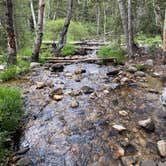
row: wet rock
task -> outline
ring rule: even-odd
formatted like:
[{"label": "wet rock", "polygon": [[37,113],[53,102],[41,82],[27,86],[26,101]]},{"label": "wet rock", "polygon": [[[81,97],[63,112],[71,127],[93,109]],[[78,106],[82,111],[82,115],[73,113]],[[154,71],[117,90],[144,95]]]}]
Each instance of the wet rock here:
[{"label": "wet rock", "polygon": [[127,77],[123,77],[121,80],[121,83],[122,85],[130,81],[129,80]]},{"label": "wet rock", "polygon": [[139,121],[138,123],[139,125],[140,126],[146,130],[148,132],[154,132],[155,128],[155,125],[151,118],[147,118],[149,119]]},{"label": "wet rock", "polygon": [[165,88],[162,93],[160,99],[161,103],[165,108],[166,106],[166,88]]},{"label": "wet rock", "polygon": [[119,115],[123,116],[127,116],[128,114],[128,112],[124,111],[119,111]]},{"label": "wet rock", "polygon": [[135,74],[135,76],[142,77],[146,76],[144,75],[146,74],[142,71],[137,71]]},{"label": "wet rock", "polygon": [[116,125],[116,124],[112,126],[114,129],[120,132],[123,131],[127,130],[126,129],[125,127],[121,125]]},{"label": "wet rock", "polygon": [[40,63],[35,62],[31,62],[30,65],[30,69],[32,69],[40,67]]},{"label": "wet rock", "polygon": [[65,72],[65,76],[69,78],[72,78],[73,74],[72,76],[72,73],[67,72],[66,74]]},{"label": "wet rock", "polygon": [[154,63],[152,59],[149,59],[145,61],[145,65],[149,65],[147,66],[153,67]]},{"label": "wet rock", "polygon": [[158,150],[160,154],[162,157],[166,157],[166,140],[161,140],[157,142],[157,144]]},{"label": "wet rock", "polygon": [[115,160],[119,159],[124,156],[125,152],[123,148],[120,146],[116,144],[112,143],[110,145],[112,153],[112,155],[113,159],[117,159]]},{"label": "wet rock", "polygon": [[94,89],[88,86],[83,86],[81,89],[81,91],[85,94],[90,94],[94,92]]},{"label": "wet rock", "polygon": [[24,157],[25,158],[22,158],[19,160],[18,161],[16,164],[16,166],[33,166],[33,162],[28,158]]},{"label": "wet rock", "polygon": [[57,88],[53,90],[50,94],[50,96],[57,95],[63,95],[63,89],[61,88]]},{"label": "wet rock", "polygon": [[86,73],[86,70],[84,69],[76,69],[74,72],[76,75]]},{"label": "wet rock", "polygon": [[122,157],[121,159],[123,166],[140,166],[139,163],[139,162],[136,156],[124,156],[126,157]]},{"label": "wet rock", "polygon": [[127,70],[128,72],[133,73],[137,72],[137,68],[132,66],[129,66]]},{"label": "wet rock", "polygon": [[57,101],[58,101],[62,100],[64,96],[62,95],[53,95],[53,99]]},{"label": "wet rock", "polygon": [[107,71],[107,76],[113,76],[117,75],[120,71],[120,69],[114,69],[112,70],[108,72]]},{"label": "wet rock", "polygon": [[46,86],[44,82],[36,82],[36,87],[37,89],[41,89],[45,87]]},{"label": "wet rock", "polygon": [[151,160],[144,160],[146,161],[142,161],[140,165],[141,166],[157,166],[157,163],[155,161]]},{"label": "wet rock", "polygon": [[114,90],[118,88],[119,86],[120,88],[120,84],[116,83],[111,83],[109,87],[110,90]]},{"label": "wet rock", "polygon": [[71,107],[74,108],[80,107],[79,106],[79,102],[75,100],[74,99],[71,103]]},{"label": "wet rock", "polygon": [[166,166],[166,161],[160,162],[162,161],[158,162],[158,165],[156,166]]},{"label": "wet rock", "polygon": [[64,68],[64,65],[62,64],[55,64],[51,66],[51,71],[54,72],[63,72]]},{"label": "wet rock", "polygon": [[137,151],[137,150],[135,146],[131,144],[129,144],[125,146],[125,155],[133,155],[138,152]]},{"label": "wet rock", "polygon": [[91,93],[90,96],[91,99],[95,99],[97,96],[98,95],[94,92],[95,93]]},{"label": "wet rock", "polygon": [[110,93],[109,90],[104,90],[103,93],[105,94],[109,94]]}]

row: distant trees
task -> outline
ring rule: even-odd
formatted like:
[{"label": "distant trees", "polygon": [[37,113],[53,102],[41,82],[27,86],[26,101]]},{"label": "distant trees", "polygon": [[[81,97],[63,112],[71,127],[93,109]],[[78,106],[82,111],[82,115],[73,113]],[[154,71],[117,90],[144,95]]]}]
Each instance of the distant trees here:
[{"label": "distant trees", "polygon": [[38,19],[37,28],[36,35],[33,47],[31,61],[34,62],[38,62],[39,58],[39,53],[42,42],[43,32],[43,23],[44,13],[44,9],[45,5],[44,0],[39,0],[38,9]]},{"label": "distant trees", "polygon": [[17,50],[16,52],[16,43],[15,34],[13,22],[13,7],[12,0],[4,0],[4,4],[5,18],[5,26],[7,37],[7,47],[8,51],[7,56],[7,63],[10,64],[16,64],[17,60],[16,59]]}]

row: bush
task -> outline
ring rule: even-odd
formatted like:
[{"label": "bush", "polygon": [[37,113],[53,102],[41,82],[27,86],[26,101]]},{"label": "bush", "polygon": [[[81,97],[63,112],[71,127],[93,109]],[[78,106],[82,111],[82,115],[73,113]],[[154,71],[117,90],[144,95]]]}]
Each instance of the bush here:
[{"label": "bush", "polygon": [[[90,34],[94,33],[93,31],[94,29],[89,24],[87,25],[88,24],[83,24],[79,22],[75,22],[71,21],[69,29],[67,36],[67,41],[71,41],[80,40],[86,38],[90,36]],[[46,24],[44,35],[44,40],[58,40],[59,38],[59,34],[61,31],[64,24],[65,19],[59,19],[55,21],[48,21]]]},{"label": "bush", "polygon": [[2,162],[5,161],[6,156],[8,155],[11,149],[10,145],[12,137],[16,132],[16,131],[19,127],[21,117],[22,113],[21,109],[22,105],[20,92],[16,89],[8,87],[4,87],[0,86],[0,163],[4,163]]},{"label": "bush", "polygon": [[66,45],[65,45],[61,51],[61,55],[64,56],[73,55],[75,53],[76,49],[76,47],[74,45],[68,44]]},{"label": "bush", "polygon": [[0,80],[4,81],[8,81],[12,79],[16,76],[17,71],[17,67],[15,66],[11,66],[9,67],[0,73]]},{"label": "bush", "polygon": [[2,82],[8,81],[15,78],[19,75],[27,73],[29,70],[29,62],[25,61],[23,61],[18,58],[18,64],[17,66],[13,65],[6,68],[4,71],[0,72],[0,80],[4,81]]},{"label": "bush", "polygon": [[102,46],[97,53],[97,56],[100,58],[104,58],[102,59],[107,58],[111,58],[116,59],[114,60],[118,63],[123,63],[125,59],[124,55],[124,51],[125,50],[121,49],[121,47],[116,44],[113,44],[109,46]]}]

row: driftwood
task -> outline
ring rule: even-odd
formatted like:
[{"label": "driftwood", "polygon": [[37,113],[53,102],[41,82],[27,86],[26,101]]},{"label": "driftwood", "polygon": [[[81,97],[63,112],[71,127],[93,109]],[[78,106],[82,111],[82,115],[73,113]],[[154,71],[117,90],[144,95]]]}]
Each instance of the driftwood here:
[{"label": "driftwood", "polygon": [[101,61],[114,62],[114,59],[112,58],[72,58],[74,59],[70,58],[67,59],[63,58],[48,58],[46,59],[48,63],[74,63],[85,62],[89,63],[87,62],[91,63]]}]

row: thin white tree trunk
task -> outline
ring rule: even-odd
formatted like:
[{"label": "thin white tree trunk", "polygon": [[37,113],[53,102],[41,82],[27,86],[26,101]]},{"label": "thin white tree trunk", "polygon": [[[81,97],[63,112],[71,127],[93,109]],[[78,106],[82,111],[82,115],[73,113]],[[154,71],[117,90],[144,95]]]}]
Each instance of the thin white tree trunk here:
[{"label": "thin white tree trunk", "polygon": [[38,22],[36,36],[33,47],[32,55],[31,60],[33,62],[37,62],[39,59],[39,53],[42,41],[43,33],[43,25],[44,13],[44,9],[45,5],[44,0],[39,0],[38,11]]},{"label": "thin white tree trunk", "polygon": [[129,42],[128,33],[128,22],[127,13],[125,9],[124,2],[123,0],[118,0],[118,3],[121,17],[123,28],[126,42],[127,48],[128,50],[129,48],[129,43],[128,40]]},{"label": "thin white tree trunk", "polygon": [[166,64],[166,8],[165,11],[165,18],[164,23],[163,36],[163,50],[164,60],[164,64]]},{"label": "thin white tree trunk", "polygon": [[105,38],[106,32],[106,18],[107,20],[106,15],[106,9],[104,1],[103,3],[103,10],[104,14],[103,12],[104,16],[104,22],[103,26],[104,38],[104,43],[106,40],[106,36]]},{"label": "thin white tree trunk", "polygon": [[99,35],[100,27],[100,3],[98,1],[97,6],[97,35]]},{"label": "thin white tree trunk", "polygon": [[129,50],[129,55],[130,57],[133,56],[133,34],[132,25],[132,21],[131,6],[131,0],[128,0],[128,39],[129,41],[128,42],[129,46],[128,50],[129,48],[128,52]]},{"label": "thin white tree trunk", "polygon": [[33,4],[33,0],[30,0],[30,6],[33,20],[34,26],[35,30],[37,26],[35,13]]}]

